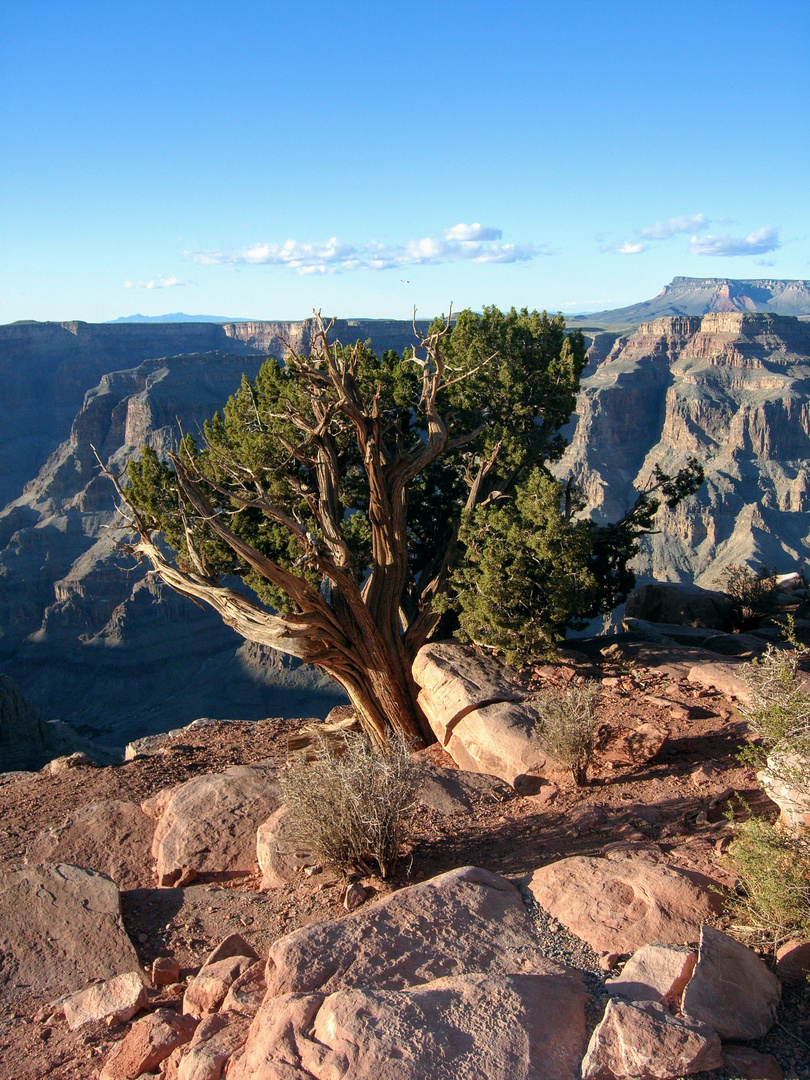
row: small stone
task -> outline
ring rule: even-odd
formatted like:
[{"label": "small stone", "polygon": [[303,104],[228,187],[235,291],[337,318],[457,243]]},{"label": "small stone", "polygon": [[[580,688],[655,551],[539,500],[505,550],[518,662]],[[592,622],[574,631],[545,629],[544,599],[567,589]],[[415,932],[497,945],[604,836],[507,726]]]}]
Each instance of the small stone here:
[{"label": "small stone", "polygon": [[358,882],[354,882],[349,884],[344,895],[343,902],[344,908],[348,911],[353,911],[360,907],[365,901],[368,895],[367,889]]},{"label": "small stone", "polygon": [[599,960],[600,969],[606,972],[611,971],[615,969],[620,959],[622,954],[614,952],[602,953]]},{"label": "small stone", "polygon": [[179,963],[175,957],[162,956],[156,958],[153,962],[151,972],[151,979],[154,986],[169,986],[179,981]]},{"label": "small stone", "polygon": [[723,1046],[723,1067],[742,1080],[783,1080],[784,1074],[782,1067],[772,1055],[763,1054],[752,1048],[733,1044],[727,1044]]},{"label": "small stone", "polygon": [[779,978],[787,982],[803,983],[810,974],[810,941],[793,939],[780,946],[776,954],[776,973]]}]

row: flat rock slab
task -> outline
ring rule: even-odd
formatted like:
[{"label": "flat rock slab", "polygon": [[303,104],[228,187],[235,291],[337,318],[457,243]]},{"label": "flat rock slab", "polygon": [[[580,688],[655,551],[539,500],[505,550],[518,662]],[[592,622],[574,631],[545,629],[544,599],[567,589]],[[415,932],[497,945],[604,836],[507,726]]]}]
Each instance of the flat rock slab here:
[{"label": "flat rock slab", "polygon": [[496,776],[467,771],[462,769],[449,769],[431,765],[423,765],[424,779],[417,798],[419,803],[432,809],[445,816],[473,810],[481,803],[501,802],[508,795],[513,793],[503,780]]},{"label": "flat rock slab", "polygon": [[268,998],[287,993],[333,992],[338,990],[372,985],[379,989],[399,989],[444,977],[471,972],[560,974],[566,969],[544,958],[538,947],[536,929],[517,889],[508,880],[476,867],[464,867],[398,891],[338,921],[310,924],[278,940],[270,949],[266,974]]},{"label": "flat rock slab", "polygon": [[538,904],[598,952],[630,953],[650,943],[680,944],[697,941],[702,923],[719,911],[719,898],[710,889],[708,879],[705,884],[677,869],[640,860],[629,859],[611,860],[596,857],[576,856],[550,864],[534,872],[529,883],[529,888]]},{"label": "flat rock slab", "polygon": [[316,865],[319,859],[307,850],[307,845],[298,839],[296,825],[286,806],[282,805],[265,821],[257,828],[256,847],[258,863],[263,875],[260,888],[264,891],[283,887],[293,880],[308,866]]},{"label": "flat rock slab", "polygon": [[104,980],[139,969],[138,957],[121,921],[119,890],[115,883],[100,873],[67,864],[48,863],[7,874],[0,878],[0,987],[43,991],[55,996],[78,991],[94,980]]},{"label": "flat rock slab", "polygon": [[125,1036],[112,1050],[100,1074],[100,1080],[133,1080],[145,1073],[153,1073],[162,1062],[177,1048],[189,1042],[198,1024],[198,1020],[166,1008],[159,1008],[135,1022]]},{"label": "flat rock slab", "polygon": [[741,664],[737,663],[719,661],[698,664],[691,668],[688,674],[688,681],[718,691],[730,700],[738,700],[744,703],[750,699],[750,690],[740,676]]},{"label": "flat rock slab", "polygon": [[75,1030],[88,1023],[100,1020],[106,1020],[111,1023],[125,1023],[148,1004],[147,990],[139,971],[134,971],[92,986],[85,990],[69,996],[64,1002],[64,1013],[69,1029]]},{"label": "flat rock slab", "polygon": [[725,934],[707,925],[702,927],[698,964],[683,996],[683,1013],[711,1026],[723,1040],[751,1040],[764,1036],[775,1022],[777,1008],[781,999],[781,983],[752,950]]},{"label": "flat rock slab", "polygon": [[582,1080],[668,1080],[719,1067],[722,1063],[721,1040],[711,1028],[689,1019],[673,1017],[665,1007],[651,1003],[632,1004],[611,998],[602,1020],[593,1033],[582,1066]]},{"label": "flat rock slab", "polygon": [[633,1001],[650,1001],[665,1004],[673,1011],[679,1008],[684,990],[694,970],[698,957],[697,951],[677,946],[655,943],[644,946],[635,952],[627,962],[619,976],[606,982],[605,988],[612,997],[618,995]]},{"label": "flat rock slab", "polygon": [[256,871],[258,864],[256,850],[256,830],[280,805],[280,785],[266,768],[235,767],[223,773],[200,776],[178,786],[165,801],[154,835],[152,851],[157,863],[157,884],[170,887],[181,879],[188,881],[201,874],[218,875],[247,874]]},{"label": "flat rock slab", "polygon": [[43,831],[28,847],[26,857],[27,863],[40,863],[45,861],[70,863],[99,871],[113,879],[122,891],[152,885],[154,870],[151,847],[155,824],[137,804],[118,800],[107,800],[85,806],[71,813],[61,824]]},{"label": "flat rock slab", "polygon": [[290,995],[265,1003],[253,1023],[243,1056],[229,1067],[228,1080],[246,1080],[260,1076],[264,1080],[327,1080],[346,1075],[356,1080],[481,1080],[576,1080],[586,1041],[585,1006],[588,996],[578,975],[517,975],[475,973],[442,978],[417,987],[396,991],[364,987],[323,995]]}]

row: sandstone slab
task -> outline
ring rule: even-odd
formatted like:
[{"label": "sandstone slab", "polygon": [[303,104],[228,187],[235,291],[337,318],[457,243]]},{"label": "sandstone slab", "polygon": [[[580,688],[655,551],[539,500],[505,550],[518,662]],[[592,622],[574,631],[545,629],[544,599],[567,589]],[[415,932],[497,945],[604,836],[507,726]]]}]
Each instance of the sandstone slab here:
[{"label": "sandstone slab", "polygon": [[673,1017],[665,1007],[653,1003],[633,1004],[613,998],[608,1003],[603,1019],[594,1031],[582,1064],[582,1080],[668,1080],[719,1067],[722,1063],[721,1041],[711,1028],[688,1019]]},{"label": "sandstone slab", "polygon": [[157,863],[157,879],[161,886],[171,886],[190,874],[247,874],[257,870],[256,830],[280,806],[280,790],[278,781],[262,768],[237,767],[224,773],[198,777],[176,787],[167,800],[154,834],[152,851]]},{"label": "sandstone slab", "polygon": [[518,890],[508,880],[476,867],[463,867],[393,893],[335,922],[312,923],[280,939],[270,947],[266,976],[268,998],[287,993],[331,992],[370,984],[379,989],[398,989],[453,975],[473,972],[508,973],[560,973],[563,969],[545,958],[538,948],[536,931]]},{"label": "sandstone slab", "polygon": [[214,1013],[219,1009],[233,983],[255,963],[255,957],[235,956],[205,964],[189,984],[183,999],[183,1012],[198,1018]]},{"label": "sandstone slab", "polygon": [[0,984],[8,988],[29,988],[57,995],[75,992],[92,980],[104,980],[139,969],[139,960],[122,924],[119,891],[115,883],[100,873],[67,864],[47,863],[4,875],[0,880]]},{"label": "sandstone slab", "polygon": [[776,977],[751,949],[711,926],[703,925],[701,932],[699,958],[693,975],[683,995],[682,1007],[685,1014],[712,1027],[723,1040],[746,1040],[759,1038],[766,1034],[775,1021],[777,1008],[781,999],[781,985]]},{"label": "sandstone slab", "polygon": [[42,832],[28,847],[25,858],[29,864],[47,861],[71,863],[99,871],[113,879],[122,891],[151,885],[155,866],[150,852],[155,823],[135,804],[119,800],[107,800],[85,806],[68,815],[63,822]]},{"label": "sandstone slab", "polygon": [[120,1023],[125,1023],[148,1004],[147,991],[139,971],[133,971],[92,986],[85,990],[69,996],[64,1002],[64,1013],[69,1029],[75,1030],[88,1023],[101,1020]]},{"label": "sandstone slab", "polygon": [[679,1007],[684,990],[693,972],[698,958],[696,951],[676,946],[653,943],[644,946],[633,954],[618,977],[607,982],[605,988],[612,997],[618,995],[633,1001],[651,1001],[666,1005],[672,1012]]},{"label": "sandstone slab", "polygon": [[265,978],[266,960],[259,960],[241,974],[230,986],[221,1007],[221,1012],[233,1012],[250,1017],[254,1016],[263,1001],[266,991],[266,982]]},{"label": "sandstone slab", "polygon": [[718,661],[698,664],[689,669],[688,681],[718,691],[729,700],[749,701],[750,690],[739,675],[741,665],[729,662]]},{"label": "sandstone slab", "polygon": [[323,995],[290,995],[265,1003],[254,1021],[243,1056],[229,1069],[229,1080],[315,1078],[350,1076],[355,1080],[420,1080],[449,1077],[465,1080],[576,1080],[586,1040],[585,1005],[588,996],[578,975],[485,974],[477,973],[445,977],[416,987],[390,991],[365,986]]},{"label": "sandstone slab", "polygon": [[100,1080],[133,1080],[145,1073],[152,1073],[176,1048],[189,1042],[197,1026],[198,1020],[166,1008],[159,1008],[134,1023],[122,1041],[116,1044],[106,1061],[100,1075]]},{"label": "sandstone slab", "polygon": [[419,803],[432,809],[444,816],[470,811],[482,802],[493,802],[502,800],[509,790],[504,781],[496,776],[467,771],[462,769],[449,769],[431,765],[424,765],[424,778],[418,796]]},{"label": "sandstone slab", "polygon": [[538,904],[598,952],[632,952],[649,943],[679,944],[698,940],[701,923],[719,910],[719,900],[706,883],[671,867],[633,859],[610,860],[577,855],[540,868],[530,877],[529,888]]}]

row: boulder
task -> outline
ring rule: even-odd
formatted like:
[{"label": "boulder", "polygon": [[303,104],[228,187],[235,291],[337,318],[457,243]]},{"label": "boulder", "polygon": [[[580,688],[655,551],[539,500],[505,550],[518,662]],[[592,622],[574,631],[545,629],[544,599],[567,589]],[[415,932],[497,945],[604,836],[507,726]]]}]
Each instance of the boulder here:
[{"label": "boulder", "polygon": [[543,747],[539,736],[540,718],[534,709],[521,701],[525,695],[516,684],[514,671],[492,659],[478,657],[470,650],[451,642],[437,642],[422,647],[414,661],[413,676],[419,687],[418,700],[438,740],[462,770],[493,775],[506,781],[522,794],[533,794],[541,785],[541,779],[565,778],[569,773]]},{"label": "boulder", "polygon": [[596,951],[630,953],[652,942],[677,944],[698,940],[701,922],[719,911],[719,897],[711,891],[709,880],[668,866],[635,859],[610,860],[596,857],[575,856],[544,866],[533,873],[528,886],[538,904]]},{"label": "boulder", "polygon": [[251,1017],[255,1015],[264,998],[266,991],[266,982],[265,977],[266,961],[259,960],[241,974],[230,986],[221,1007],[221,1012],[232,1012]]},{"label": "boulder", "polygon": [[599,761],[620,765],[638,767],[655,758],[668,740],[670,731],[666,726],[649,722],[642,722],[629,726],[622,724],[607,724],[600,730],[596,743]]},{"label": "boulder", "polygon": [[225,1065],[232,1056],[245,1042],[250,1022],[248,1018],[235,1013],[223,1013],[205,1017],[199,1024],[191,1040],[182,1055],[177,1068],[177,1080],[220,1080]]},{"label": "boulder", "polygon": [[126,1035],[112,1050],[100,1074],[100,1080],[133,1080],[145,1073],[152,1073],[176,1048],[189,1042],[196,1028],[198,1021],[192,1017],[180,1014],[168,1008],[158,1008],[135,1022]]},{"label": "boulder", "polygon": [[810,941],[793,939],[784,943],[776,951],[776,974],[784,982],[804,983],[810,974]]},{"label": "boulder", "polygon": [[201,874],[223,875],[248,874],[257,870],[256,830],[280,805],[280,790],[278,781],[262,768],[236,767],[223,773],[197,777],[176,787],[168,798],[155,830],[152,851],[157,863],[158,884],[165,887]]},{"label": "boulder", "polygon": [[694,970],[697,960],[697,952],[683,947],[655,943],[644,946],[635,952],[627,962],[619,976],[606,982],[605,988],[611,996],[621,996],[632,1001],[650,1001],[665,1005],[673,1012],[679,1009],[683,992]]},{"label": "boulder", "polygon": [[422,1080],[447,1076],[460,1080],[575,1080],[586,1041],[585,1006],[588,996],[578,974],[556,975],[474,973],[444,977],[416,987],[388,990],[364,986],[323,995],[290,995],[265,1003],[253,1023],[243,1056],[229,1068],[228,1080],[299,1078],[351,1076],[355,1080]]},{"label": "boulder", "polygon": [[781,999],[781,985],[778,979],[750,948],[710,926],[704,925],[701,930],[699,959],[682,999],[683,1013],[712,1027],[723,1040],[749,1040],[763,1037],[775,1022],[777,1008]]},{"label": "boulder", "polygon": [[234,982],[255,963],[255,956],[233,956],[205,964],[189,984],[183,999],[183,1012],[198,1018],[217,1012]]},{"label": "boulder", "polygon": [[779,1062],[771,1054],[763,1054],[750,1047],[732,1044],[725,1044],[722,1051],[723,1068],[741,1080],[783,1080],[784,1072]]},{"label": "boulder", "polygon": [[626,617],[654,623],[664,623],[729,631],[733,628],[733,602],[727,594],[684,583],[654,582],[637,588],[628,598],[625,609]]},{"label": "boulder", "polygon": [[134,803],[117,800],[107,800],[85,806],[69,814],[63,822],[44,831],[30,844],[26,852],[26,862],[37,863],[47,861],[72,863],[104,873],[115,881],[121,891],[151,886],[155,867],[150,852],[155,823]]},{"label": "boulder", "polygon": [[738,700],[744,703],[750,699],[750,690],[739,675],[741,663],[717,661],[718,662],[700,663],[690,668],[688,675],[688,681],[695,684],[719,691],[728,700]]},{"label": "boulder", "polygon": [[757,772],[756,776],[764,792],[780,808],[780,821],[791,833],[798,834],[804,829],[810,828],[810,795],[807,783],[800,787],[793,779],[803,771],[806,777],[810,777],[810,767],[795,753],[779,753],[769,755],[767,759],[767,768]]},{"label": "boulder", "polygon": [[259,961],[259,956],[253,947],[239,933],[232,933],[222,940],[209,954],[204,962],[204,967],[232,957],[248,957],[255,961]]},{"label": "boulder", "polygon": [[0,880],[0,985],[46,992],[53,995],[73,993],[93,980],[105,980],[139,969],[139,960],[122,924],[119,891],[115,883],[101,873],[66,864],[49,863],[6,874]]},{"label": "boulder", "polygon": [[295,826],[290,817],[287,807],[283,805],[277,808],[269,818],[258,827],[256,842],[258,863],[263,875],[260,887],[264,891],[283,887],[295,879],[305,867],[317,864],[318,859],[304,848],[307,846],[297,839]]},{"label": "boulder", "polygon": [[418,796],[418,803],[434,810],[443,816],[449,816],[456,813],[472,811],[481,802],[501,802],[510,790],[503,780],[496,776],[472,772],[461,769],[450,769],[426,764],[423,768],[424,777]]},{"label": "boulder", "polygon": [[686,1018],[674,1018],[664,1006],[650,1002],[632,1004],[613,997],[609,1002],[602,1020],[593,1033],[582,1066],[582,1080],[669,1080],[719,1067],[722,1062],[720,1039],[710,1027]]},{"label": "boulder", "polygon": [[69,1028],[73,1030],[93,1021],[106,1020],[112,1023],[125,1023],[148,1004],[147,992],[140,971],[134,971],[94,985],[85,990],[71,995],[65,999],[63,1004],[65,1017]]},{"label": "boulder", "polygon": [[95,764],[87,754],[83,752],[75,752],[70,754],[55,758],[48,763],[47,770],[52,777],[58,777],[74,769],[87,766],[93,767]]}]

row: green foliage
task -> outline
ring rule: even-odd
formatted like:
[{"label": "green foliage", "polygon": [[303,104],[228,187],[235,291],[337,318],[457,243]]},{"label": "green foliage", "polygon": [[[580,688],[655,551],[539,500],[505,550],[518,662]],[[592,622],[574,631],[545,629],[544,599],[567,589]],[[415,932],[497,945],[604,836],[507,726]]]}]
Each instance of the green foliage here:
[{"label": "green foliage", "polygon": [[793,836],[785,829],[762,818],[752,817],[735,825],[736,836],[729,849],[729,855],[739,876],[738,890],[727,897],[727,907],[737,922],[735,933],[753,945],[771,949],[774,953],[780,944],[795,934],[806,934],[810,929],[810,840],[805,830],[800,836]]},{"label": "green foliage", "polygon": [[810,696],[799,667],[802,654],[794,647],[785,649],[769,645],[763,656],[743,666],[740,674],[750,691],[749,700],[739,709],[750,721],[763,740],[762,747],[747,746],[741,755],[750,765],[761,766],[765,764],[776,777],[810,795]]},{"label": "green foliage", "polygon": [[601,691],[600,685],[592,680],[573,683],[562,688],[545,691],[532,701],[541,716],[542,728],[541,737],[544,744],[555,758],[571,771],[576,784],[581,785],[587,782],[587,772],[593,753],[595,736],[598,725],[597,706]]},{"label": "green foliage", "polygon": [[336,744],[323,737],[316,738],[309,761],[302,753],[293,757],[280,774],[283,795],[298,838],[307,850],[345,872],[370,872],[370,863],[376,863],[383,879],[391,872],[399,856],[408,831],[423,775],[405,740],[392,737],[386,750],[376,747],[363,734],[346,732]]},{"label": "green foliage", "polygon": [[763,563],[756,574],[747,566],[743,564],[730,565],[725,571],[722,580],[724,590],[734,602],[734,621],[736,629],[743,629],[755,623],[773,609],[773,602],[776,591],[776,571],[769,571]]}]

